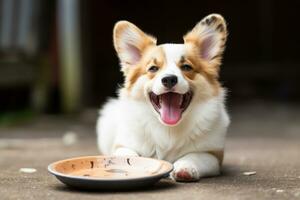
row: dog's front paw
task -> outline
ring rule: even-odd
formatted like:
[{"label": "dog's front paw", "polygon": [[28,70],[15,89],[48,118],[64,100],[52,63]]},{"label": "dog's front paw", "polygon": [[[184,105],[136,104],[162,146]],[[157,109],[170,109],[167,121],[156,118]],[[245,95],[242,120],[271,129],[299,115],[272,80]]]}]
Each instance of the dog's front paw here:
[{"label": "dog's front paw", "polygon": [[139,156],[138,153],[137,153],[134,151],[128,148],[123,147],[119,147],[121,148],[116,149],[114,153],[112,154],[115,156]]},{"label": "dog's front paw", "polygon": [[172,178],[177,181],[187,182],[196,181],[200,179],[200,175],[197,168],[194,164],[187,161],[178,161],[174,163],[174,169],[171,175],[172,175]]}]

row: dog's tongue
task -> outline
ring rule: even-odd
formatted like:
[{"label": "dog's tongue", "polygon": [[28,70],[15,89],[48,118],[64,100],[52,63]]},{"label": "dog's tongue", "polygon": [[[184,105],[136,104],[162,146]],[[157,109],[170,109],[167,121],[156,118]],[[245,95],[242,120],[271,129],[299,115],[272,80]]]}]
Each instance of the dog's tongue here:
[{"label": "dog's tongue", "polygon": [[169,92],[171,93],[166,93],[161,96],[161,106],[160,110],[161,118],[166,124],[173,125],[177,123],[180,119],[181,118],[182,110],[180,107],[181,95],[176,93],[173,93]]}]

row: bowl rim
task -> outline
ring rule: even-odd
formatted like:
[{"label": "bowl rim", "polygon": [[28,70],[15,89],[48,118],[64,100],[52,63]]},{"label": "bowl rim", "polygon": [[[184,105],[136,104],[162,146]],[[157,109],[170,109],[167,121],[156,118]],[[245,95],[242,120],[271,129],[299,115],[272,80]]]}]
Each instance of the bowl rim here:
[{"label": "bowl rim", "polygon": [[[167,161],[153,158],[136,156],[112,156],[99,155],[95,156],[84,156],[74,157],[57,161],[50,164],[49,164],[47,168],[49,173],[55,176],[71,179],[73,179],[85,181],[91,181],[98,182],[100,181],[111,182],[135,181],[158,178],[170,173],[174,168],[173,164]],[[152,175],[130,178],[98,178],[100,177],[95,178],[82,176],[71,175],[59,172],[54,169],[54,166],[60,163],[71,161],[77,159],[81,159],[86,158],[84,159],[93,158],[114,158],[112,157],[116,158],[120,157],[121,159],[122,157],[129,158],[135,158],[149,160],[153,160],[158,162],[162,162],[165,165],[167,165],[167,169],[162,172]]]}]

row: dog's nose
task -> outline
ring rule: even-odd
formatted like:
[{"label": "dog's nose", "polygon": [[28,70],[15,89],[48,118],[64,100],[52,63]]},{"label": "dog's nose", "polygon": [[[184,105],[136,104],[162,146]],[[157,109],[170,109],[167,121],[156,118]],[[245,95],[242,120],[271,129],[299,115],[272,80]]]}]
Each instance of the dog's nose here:
[{"label": "dog's nose", "polygon": [[177,83],[178,81],[177,76],[173,75],[169,75],[163,78],[162,79],[162,83],[166,88],[170,89],[174,87]]}]

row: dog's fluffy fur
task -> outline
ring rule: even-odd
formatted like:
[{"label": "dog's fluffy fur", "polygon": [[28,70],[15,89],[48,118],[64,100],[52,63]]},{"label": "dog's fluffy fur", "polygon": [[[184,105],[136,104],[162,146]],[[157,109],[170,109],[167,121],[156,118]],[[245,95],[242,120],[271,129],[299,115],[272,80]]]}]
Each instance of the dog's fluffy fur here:
[{"label": "dog's fluffy fur", "polygon": [[[224,105],[225,91],[218,82],[219,67],[227,36],[226,24],[222,16],[215,14],[211,14],[203,19],[189,32],[184,37],[184,44],[168,44],[156,45],[156,39],[142,31],[130,22],[120,21],[114,26],[114,45],[120,59],[121,67],[125,77],[125,83],[119,92],[119,97],[108,101],[101,111],[97,125],[98,143],[101,153],[108,155],[125,155],[150,157],[167,160],[175,164],[172,176],[177,181],[193,181],[205,176],[211,176],[219,174],[221,164],[223,159],[224,143],[227,128],[229,124],[229,118]],[[176,77],[176,81],[172,83],[167,78],[167,83],[161,80],[169,76]]]}]

